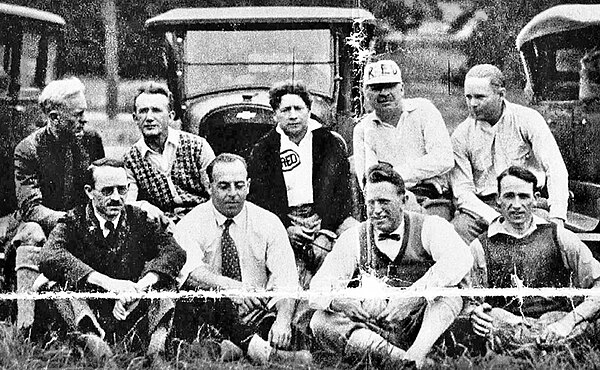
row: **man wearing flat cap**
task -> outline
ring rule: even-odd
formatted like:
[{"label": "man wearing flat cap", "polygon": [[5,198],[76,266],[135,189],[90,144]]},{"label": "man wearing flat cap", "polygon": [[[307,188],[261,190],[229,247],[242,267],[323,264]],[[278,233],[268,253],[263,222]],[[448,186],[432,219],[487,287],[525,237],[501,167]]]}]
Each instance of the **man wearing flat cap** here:
[{"label": "man wearing flat cap", "polygon": [[445,175],[454,166],[452,147],[448,131],[441,114],[429,100],[422,98],[405,99],[403,82],[399,66],[393,60],[382,60],[366,65],[363,77],[364,91],[368,110],[373,109],[354,127],[353,140],[353,149],[356,171],[361,187],[366,173],[366,169],[380,162],[389,162],[405,181],[407,188],[419,197],[438,198],[448,190],[448,182]]}]

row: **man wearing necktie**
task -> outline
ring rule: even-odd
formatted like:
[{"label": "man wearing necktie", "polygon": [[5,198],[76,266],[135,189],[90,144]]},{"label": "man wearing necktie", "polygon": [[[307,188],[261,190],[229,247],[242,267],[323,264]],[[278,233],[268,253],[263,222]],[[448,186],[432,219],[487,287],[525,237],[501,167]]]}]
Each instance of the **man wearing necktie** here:
[{"label": "man wearing necktie", "polygon": [[462,297],[438,297],[433,299],[396,297],[388,298],[382,297],[363,299],[346,298],[334,292],[345,288],[362,286],[372,291],[386,287],[405,287],[411,290],[420,290],[457,286],[471,269],[473,258],[468,248],[450,224],[439,217],[404,211],[407,199],[403,179],[389,164],[382,163],[372,166],[367,173],[365,191],[368,220],[343,233],[311,282],[311,307],[318,309],[309,324],[318,343],[327,351],[335,352],[351,357],[369,352],[379,363],[413,361],[420,368],[434,343],[452,323],[462,308]]},{"label": "man wearing necktie", "polygon": [[[287,356],[298,356],[299,360],[310,361],[310,354],[305,351],[291,352],[285,351],[292,346],[292,320],[295,309],[295,299],[277,297],[269,298],[258,295],[244,295],[244,291],[249,292],[284,291],[291,295],[298,292],[298,277],[293,252],[284,226],[275,214],[246,201],[250,183],[244,158],[223,152],[207,168],[211,201],[197,206],[184,217],[175,227],[174,237],[187,252],[187,261],[179,276],[179,281],[183,290],[197,290],[202,289],[223,290],[224,297],[212,302],[201,298],[187,302],[179,302],[176,324],[185,323],[178,334],[184,339],[193,340],[197,335],[199,324],[206,323],[217,327],[222,335],[221,357],[226,358],[227,346],[236,345],[254,361],[263,362]],[[226,290],[234,290],[233,295]]]},{"label": "man wearing necktie", "polygon": [[146,212],[137,207],[125,204],[128,187],[126,171],[121,161],[104,158],[93,162],[87,170],[84,189],[89,202],[68,212],[58,223],[51,233],[40,254],[40,271],[49,279],[57,283],[53,289],[63,288],[72,291],[116,293],[117,298],[99,299],[57,299],[53,302],[69,330],[80,333],[78,338],[96,358],[112,357],[112,351],[106,341],[132,338],[131,347],[147,346],[147,354],[153,356],[161,355],[165,351],[166,339],[172,324],[175,305],[171,299],[141,299],[140,295],[150,289],[169,289],[175,287],[175,280],[185,261],[185,253],[176,242],[171,234],[159,222],[149,220]]}]

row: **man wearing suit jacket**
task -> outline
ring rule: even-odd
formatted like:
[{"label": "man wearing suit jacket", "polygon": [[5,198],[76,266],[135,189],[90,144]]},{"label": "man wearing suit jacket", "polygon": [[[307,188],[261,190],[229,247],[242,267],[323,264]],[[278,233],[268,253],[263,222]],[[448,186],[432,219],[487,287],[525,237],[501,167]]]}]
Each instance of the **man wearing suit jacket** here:
[{"label": "man wearing suit jacket", "polygon": [[162,226],[149,220],[146,213],[138,208],[124,203],[128,188],[126,172],[121,161],[104,158],[93,162],[88,169],[84,189],[90,201],[85,205],[69,211],[53,230],[42,250],[40,258],[40,271],[49,279],[58,282],[55,286],[74,291],[95,291],[116,293],[117,299],[71,299],[55,300],[54,304],[70,330],[82,333],[79,338],[96,357],[112,356],[111,349],[103,339],[114,338],[122,339],[126,333],[135,332],[140,345],[148,345],[148,355],[157,355],[164,352],[165,341],[172,322],[174,303],[167,299],[146,300],[140,298],[140,294],[152,288],[165,288],[174,287],[176,277],[185,262],[186,255],[173,238]]}]

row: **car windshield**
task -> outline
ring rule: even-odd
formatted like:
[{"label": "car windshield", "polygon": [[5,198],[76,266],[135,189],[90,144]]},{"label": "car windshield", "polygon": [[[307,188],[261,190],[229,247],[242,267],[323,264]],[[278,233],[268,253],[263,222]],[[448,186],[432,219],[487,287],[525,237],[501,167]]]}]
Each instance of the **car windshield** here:
[{"label": "car windshield", "polygon": [[333,40],[329,29],[311,29],[309,30],[245,30],[241,31],[221,30],[210,30],[188,31],[185,40],[184,75],[187,97],[196,96],[203,93],[242,87],[269,87],[275,82],[292,78],[304,81],[310,90],[329,96],[333,96],[334,59],[333,54]]}]

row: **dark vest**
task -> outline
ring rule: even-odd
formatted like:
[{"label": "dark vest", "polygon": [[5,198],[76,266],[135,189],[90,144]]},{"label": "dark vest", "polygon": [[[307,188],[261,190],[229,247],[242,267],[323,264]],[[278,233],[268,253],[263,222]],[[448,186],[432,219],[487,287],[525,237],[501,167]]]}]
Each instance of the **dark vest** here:
[{"label": "dark vest", "polygon": [[[375,243],[373,225],[369,222],[363,222],[360,226],[359,236],[360,250],[360,261],[359,266],[355,272],[355,277],[359,278],[361,270],[368,272],[381,279],[389,285],[397,287],[407,287],[411,285],[424,275],[427,271],[435,262],[429,254],[424,250],[421,238],[423,223],[425,219],[425,215],[405,211],[403,215],[404,219],[404,234],[402,238],[402,244],[399,253],[393,261],[376,247]],[[411,244],[411,250],[416,251],[416,254],[406,255],[408,245]],[[350,286],[358,287],[357,280],[353,279]]]},{"label": "dark vest", "polygon": [[[521,239],[501,233],[488,238],[486,231],[479,239],[484,250],[487,267],[488,286],[492,288],[516,288],[516,278],[520,279],[525,287],[532,288],[555,287],[569,287],[571,283],[570,271],[564,267],[557,235],[557,226],[553,224],[542,224],[531,234]],[[536,297],[523,297],[522,304],[517,297],[490,297],[486,299],[493,307],[501,307],[514,314],[537,317],[549,311],[562,310],[571,311],[572,304],[567,297]]]}]

